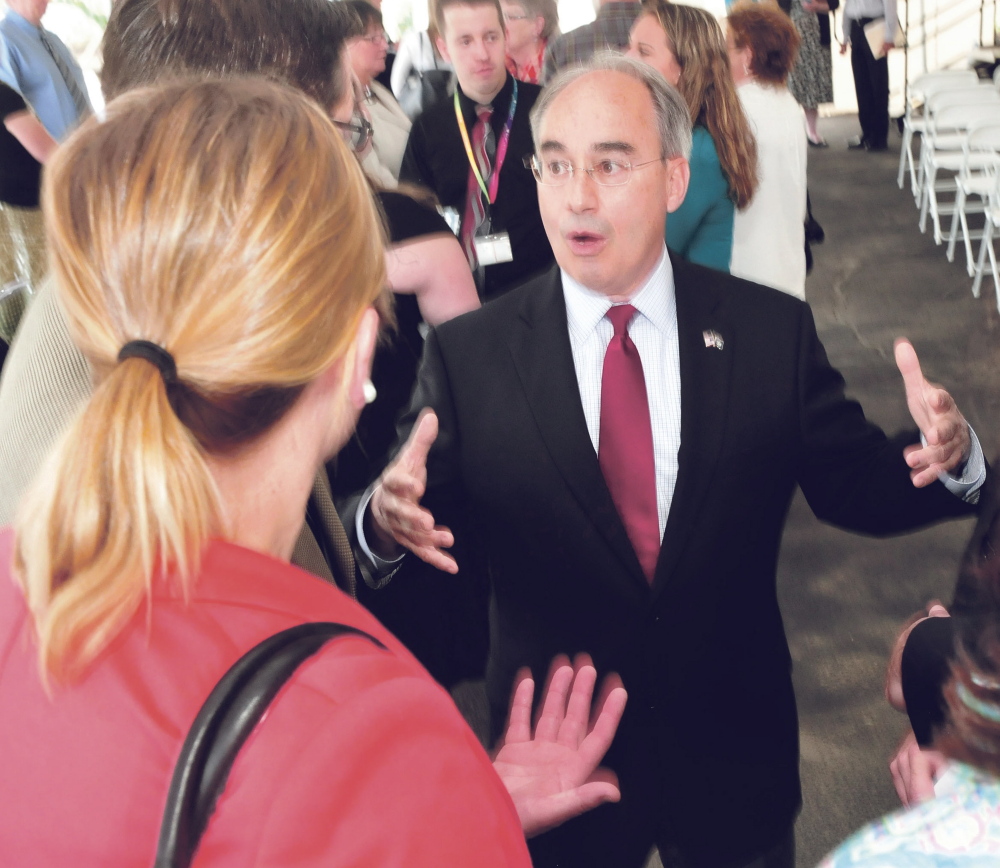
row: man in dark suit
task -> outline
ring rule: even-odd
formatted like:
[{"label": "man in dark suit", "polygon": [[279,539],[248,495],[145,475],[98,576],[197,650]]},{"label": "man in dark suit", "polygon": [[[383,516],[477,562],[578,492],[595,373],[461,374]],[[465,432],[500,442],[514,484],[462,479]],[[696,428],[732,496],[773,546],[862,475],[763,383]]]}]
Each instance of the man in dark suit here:
[{"label": "man in dark suit", "polygon": [[490,651],[486,675],[494,735],[499,732],[512,674],[524,664],[539,672],[554,652],[589,651],[600,669],[619,671],[629,692],[629,706],[606,762],[620,776],[622,800],[530,842],[536,865],[640,867],[654,844],[686,866],[792,866],[792,826],[799,803],[797,727],[789,658],[775,591],[776,561],[787,509],[798,484],[820,518],[848,528],[885,535],[972,509],[937,480],[940,473],[971,464],[969,429],[946,392],[927,385],[908,343],[897,350],[912,411],[930,446],[914,446],[916,431],[890,441],[843,392],[843,380],[827,361],[807,305],[781,293],[667,257],[661,230],[666,214],[680,204],[687,189],[690,124],[684,103],[657,73],[627,58],[609,58],[559,76],[541,95],[532,116],[541,214],[560,268],[430,335],[409,422],[422,407],[431,407],[372,495],[361,530],[380,555],[391,559],[400,543],[437,567],[489,588]]}]

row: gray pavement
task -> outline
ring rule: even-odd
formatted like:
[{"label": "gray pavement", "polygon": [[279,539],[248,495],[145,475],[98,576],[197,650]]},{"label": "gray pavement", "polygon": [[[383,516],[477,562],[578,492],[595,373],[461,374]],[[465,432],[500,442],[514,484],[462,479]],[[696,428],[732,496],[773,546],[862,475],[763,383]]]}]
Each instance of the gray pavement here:
[{"label": "gray pavement", "polygon": [[[886,764],[905,728],[905,719],[887,706],[882,695],[883,666],[898,623],[933,596],[949,601],[958,558],[972,527],[971,520],[951,523],[892,540],[872,540],[823,526],[813,517],[800,494],[794,503],[786,530],[779,571],[780,597],[795,665],[795,681],[800,713],[804,808],[797,826],[798,866],[809,868],[856,827],[898,806]],[[949,264],[941,247],[917,229],[918,214],[909,191],[895,186],[899,137],[891,135],[889,154],[846,151],[846,139],[857,132],[855,116],[820,120],[829,149],[810,149],[809,181],[814,214],[826,230],[827,240],[814,248],[815,267],[807,282],[807,295],[828,353],[871,419],[891,432],[909,423],[902,385],[891,356],[894,337],[904,335],[913,340],[927,377],[948,387],[979,435],[988,459],[996,456],[1000,430],[1000,317],[991,283],[984,285],[983,298],[973,299],[962,254]]]}]

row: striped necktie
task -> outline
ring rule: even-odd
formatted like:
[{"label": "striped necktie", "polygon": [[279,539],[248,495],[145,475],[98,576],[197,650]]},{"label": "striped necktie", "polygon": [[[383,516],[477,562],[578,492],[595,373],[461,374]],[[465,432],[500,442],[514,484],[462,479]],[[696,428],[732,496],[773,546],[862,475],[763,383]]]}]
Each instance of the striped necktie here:
[{"label": "striped necktie", "polygon": [[[479,267],[473,239],[478,236],[489,234],[490,222],[488,212],[489,205],[474,171],[470,165],[468,176],[466,208],[461,227],[461,235],[463,246],[470,266],[477,277],[477,285],[481,286],[481,271]],[[476,111],[478,119],[473,129],[471,140],[472,151],[484,183],[488,186],[496,147],[495,135],[489,122],[492,114],[492,106],[476,105]]]},{"label": "striped necktie", "polygon": [[73,101],[77,116],[77,122],[81,121],[90,114],[91,110],[89,99],[80,86],[73,72],[62,55],[58,45],[54,44],[51,40],[51,36],[43,28],[39,27],[39,35],[41,43],[51,57],[59,72]]}]

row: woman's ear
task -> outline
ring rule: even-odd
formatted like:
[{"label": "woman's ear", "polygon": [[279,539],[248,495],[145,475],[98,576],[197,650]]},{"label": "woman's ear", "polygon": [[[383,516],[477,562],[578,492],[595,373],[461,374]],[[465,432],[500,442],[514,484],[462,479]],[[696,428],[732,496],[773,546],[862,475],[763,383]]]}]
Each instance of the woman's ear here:
[{"label": "woman's ear", "polygon": [[363,314],[354,339],[354,351],[351,355],[352,359],[352,368],[347,372],[347,385],[349,400],[358,411],[366,405],[366,390],[365,385],[370,379],[372,363],[379,330],[379,317],[374,308],[368,307]]}]

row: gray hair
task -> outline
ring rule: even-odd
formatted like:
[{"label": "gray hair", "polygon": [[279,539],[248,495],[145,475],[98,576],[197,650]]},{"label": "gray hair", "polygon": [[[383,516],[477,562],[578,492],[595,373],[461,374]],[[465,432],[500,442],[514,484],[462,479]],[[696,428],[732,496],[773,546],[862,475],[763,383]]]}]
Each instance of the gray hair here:
[{"label": "gray hair", "polygon": [[600,71],[620,72],[644,84],[652,99],[663,159],[681,156],[688,160],[691,151],[692,133],[690,114],[685,101],[675,88],[669,84],[662,74],[647,64],[614,52],[601,52],[596,54],[585,64],[560,71],[543,89],[530,112],[530,122],[533,139],[537,144],[540,140],[540,130],[544,117],[554,101],[571,84],[591,72]]}]

